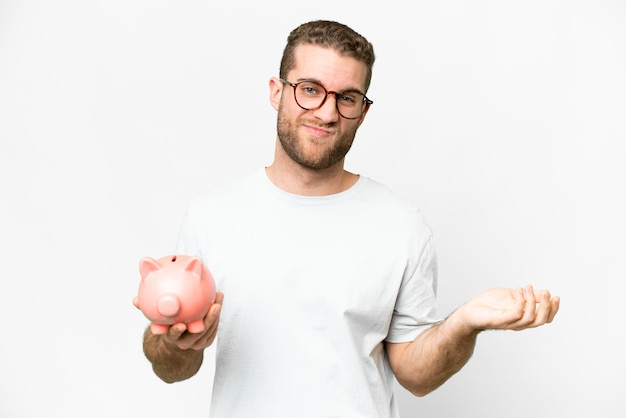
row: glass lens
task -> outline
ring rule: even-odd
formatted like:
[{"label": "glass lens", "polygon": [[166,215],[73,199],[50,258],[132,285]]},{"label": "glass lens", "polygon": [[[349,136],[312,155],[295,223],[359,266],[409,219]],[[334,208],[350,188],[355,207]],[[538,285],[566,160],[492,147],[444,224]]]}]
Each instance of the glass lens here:
[{"label": "glass lens", "polygon": [[316,83],[310,82],[302,82],[297,85],[296,90],[296,98],[299,105],[307,109],[314,109],[320,106],[326,97],[327,93],[324,87]]}]

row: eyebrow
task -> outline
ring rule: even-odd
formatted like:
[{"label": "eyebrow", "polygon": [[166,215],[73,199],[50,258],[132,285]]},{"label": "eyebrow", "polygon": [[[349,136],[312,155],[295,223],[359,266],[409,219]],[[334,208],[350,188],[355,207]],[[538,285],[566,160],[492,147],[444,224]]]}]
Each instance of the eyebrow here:
[{"label": "eyebrow", "polygon": [[[298,77],[297,82],[313,82],[318,84],[322,86],[327,90],[330,91],[320,80],[312,78],[299,78]],[[338,91],[336,92],[341,94],[345,93],[349,93],[353,92],[361,94],[365,96],[365,93],[364,93],[357,88],[351,87],[348,88],[343,90]]]}]

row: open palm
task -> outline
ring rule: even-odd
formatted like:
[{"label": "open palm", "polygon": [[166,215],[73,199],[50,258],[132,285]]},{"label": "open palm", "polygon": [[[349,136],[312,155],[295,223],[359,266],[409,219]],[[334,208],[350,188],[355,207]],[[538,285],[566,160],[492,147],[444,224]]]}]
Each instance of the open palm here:
[{"label": "open palm", "polygon": [[551,297],[550,293],[544,290],[540,291],[534,290],[531,285],[524,288],[512,289],[501,288],[489,289],[482,292],[458,309],[463,316],[465,323],[475,329],[498,329],[519,330],[536,327],[552,321],[558,310],[560,301],[559,297]]}]

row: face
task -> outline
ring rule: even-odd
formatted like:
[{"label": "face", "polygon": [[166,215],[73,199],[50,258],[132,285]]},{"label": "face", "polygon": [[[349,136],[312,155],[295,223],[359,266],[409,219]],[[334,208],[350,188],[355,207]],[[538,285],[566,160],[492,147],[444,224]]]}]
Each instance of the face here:
[{"label": "face", "polygon": [[[272,83],[272,103],[278,111],[277,131],[280,147],[291,160],[303,167],[318,170],[329,168],[343,163],[344,158],[351,147],[357,130],[365,116],[365,112],[359,119],[349,120],[340,116],[336,107],[336,97],[330,94],[321,108],[313,110],[306,110],[299,107],[294,98],[293,88],[273,78]],[[353,58],[341,56],[331,49],[312,45],[299,45],[295,51],[296,65],[285,78],[293,83],[303,80],[313,80],[323,85],[327,90],[341,92],[352,88],[364,92],[367,70],[366,65]]]}]

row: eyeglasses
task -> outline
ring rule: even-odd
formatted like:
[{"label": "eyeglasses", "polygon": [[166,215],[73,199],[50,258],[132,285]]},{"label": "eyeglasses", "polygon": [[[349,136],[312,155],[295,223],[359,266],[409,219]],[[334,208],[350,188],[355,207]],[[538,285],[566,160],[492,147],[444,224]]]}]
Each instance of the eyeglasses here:
[{"label": "eyeglasses", "polygon": [[329,94],[335,95],[336,101],[336,107],[339,115],[346,119],[356,119],[363,115],[363,114],[373,102],[366,97],[363,93],[355,90],[349,90],[341,92],[329,91],[321,84],[311,81],[301,81],[297,83],[292,83],[281,78],[280,81],[291,86],[294,90],[294,98],[299,107],[305,110],[316,110],[323,106]]}]

